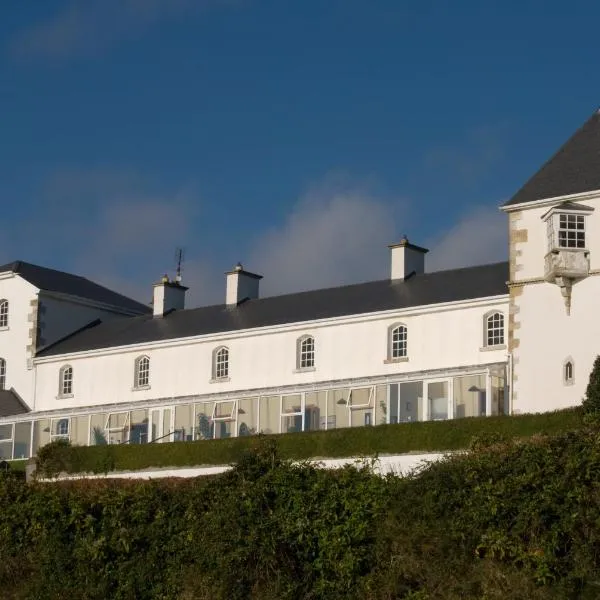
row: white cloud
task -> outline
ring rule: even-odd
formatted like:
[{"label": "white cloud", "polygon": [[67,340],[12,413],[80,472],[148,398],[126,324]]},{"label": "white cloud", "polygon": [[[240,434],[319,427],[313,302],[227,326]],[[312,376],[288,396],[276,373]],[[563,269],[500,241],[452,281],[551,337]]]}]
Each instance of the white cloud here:
[{"label": "white cloud", "polygon": [[[260,287],[262,296],[354,283],[389,277],[389,251],[386,246],[411,229],[411,222],[416,216],[413,204],[402,199],[391,199],[375,193],[367,186],[327,181],[301,197],[282,224],[269,226],[249,240],[247,256],[208,255],[199,240],[203,225],[201,196],[193,184],[169,188],[130,172],[91,169],[64,171],[55,175],[40,192],[40,204],[28,220],[0,225],[0,263],[21,259],[83,275],[143,302],[150,301],[153,283],[164,273],[174,274],[176,246],[185,246],[184,282],[189,288],[187,303],[189,307],[224,302],[226,272],[239,257],[247,269],[265,275]],[[474,210],[424,243],[431,250],[427,257],[427,270],[431,271],[504,260],[507,253],[507,217],[494,207]],[[234,247],[233,240],[223,236],[222,243],[224,249]]]},{"label": "white cloud", "polygon": [[508,228],[506,215],[495,208],[479,208],[465,215],[448,230],[440,235],[429,240],[428,246],[431,250],[426,259],[427,271],[432,271],[469,266],[507,260],[508,246]]},{"label": "white cloud", "polygon": [[15,57],[21,59],[41,58],[62,59],[83,53],[90,54],[105,50],[125,39],[134,37],[160,21],[178,18],[200,10],[220,5],[224,6],[238,4],[241,0],[84,0],[70,0],[59,13],[45,21],[40,22],[17,32],[9,42],[9,51]]},{"label": "white cloud", "polygon": [[387,276],[388,270],[387,244],[398,238],[395,215],[404,204],[400,202],[390,203],[376,197],[362,189],[335,189],[328,185],[312,191],[298,203],[290,215],[282,225],[270,229],[260,235],[250,253],[248,268],[256,269],[266,277],[261,284],[264,294],[281,293],[353,283]]}]

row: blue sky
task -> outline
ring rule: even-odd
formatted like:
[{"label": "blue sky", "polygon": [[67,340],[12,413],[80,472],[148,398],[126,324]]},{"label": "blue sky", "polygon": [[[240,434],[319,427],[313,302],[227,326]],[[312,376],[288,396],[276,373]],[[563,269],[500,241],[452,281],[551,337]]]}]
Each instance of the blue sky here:
[{"label": "blue sky", "polygon": [[2,2],[0,8],[0,194],[3,218],[0,227],[0,262],[21,259],[83,274],[147,301],[152,282],[174,265],[175,246],[186,247],[185,277],[193,305],[224,299],[224,272],[240,259],[247,268],[262,273],[264,293],[278,293],[384,277],[388,269],[387,245],[406,233],[413,242],[430,247],[430,270],[505,259],[506,222],[497,209],[600,104],[597,29],[600,7],[594,2],[386,0],[47,0],[40,2]]}]

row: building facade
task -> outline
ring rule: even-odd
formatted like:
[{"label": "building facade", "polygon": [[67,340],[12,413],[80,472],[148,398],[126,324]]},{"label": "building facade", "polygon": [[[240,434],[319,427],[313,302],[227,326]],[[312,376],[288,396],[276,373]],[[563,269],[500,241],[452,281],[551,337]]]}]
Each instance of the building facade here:
[{"label": "building facade", "polygon": [[404,239],[390,247],[390,275],[386,280],[265,298],[259,297],[260,277],[239,265],[226,274],[223,305],[185,309],[185,286],[166,277],[154,285],[152,309],[79,277],[19,262],[0,267],[0,458],[28,458],[47,442],[63,437],[79,444],[132,443],[197,440],[267,433],[278,433],[487,415],[548,411],[580,404],[597,350],[595,301],[600,295],[600,141],[600,116],[596,112],[503,208],[509,220],[508,262],[429,273],[425,269],[425,250]]}]

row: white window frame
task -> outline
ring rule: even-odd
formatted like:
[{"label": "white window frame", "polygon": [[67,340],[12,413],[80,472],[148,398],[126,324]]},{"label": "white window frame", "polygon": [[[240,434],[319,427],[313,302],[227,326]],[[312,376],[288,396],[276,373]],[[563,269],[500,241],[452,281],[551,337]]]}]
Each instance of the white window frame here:
[{"label": "white window frame", "polygon": [[0,299],[0,330],[8,329],[9,323],[9,303],[7,299]]},{"label": "white window frame", "polygon": [[213,351],[212,372],[212,381],[229,381],[230,364],[229,361],[230,352],[228,347],[224,346],[220,346]]},{"label": "white window frame", "polygon": [[2,390],[6,389],[6,361],[4,358],[0,358],[0,390]]},{"label": "white window frame", "polygon": [[68,398],[73,397],[74,382],[74,378],[73,369],[71,365],[67,364],[62,367],[59,372],[59,398]]},{"label": "white window frame", "polygon": [[316,345],[314,336],[307,334],[302,336],[297,340],[296,359],[296,369],[299,371],[310,371],[315,369],[316,360],[315,362],[316,353],[315,350]]},{"label": "white window frame", "polygon": [[143,355],[135,358],[134,375],[134,389],[139,390],[150,389],[150,357],[147,355]]},{"label": "white window frame", "polygon": [[388,360],[392,362],[406,360],[408,359],[408,327],[403,323],[395,323],[388,328]]},{"label": "white window frame", "polygon": [[506,340],[505,317],[504,312],[497,310],[485,313],[483,322],[484,326],[484,348],[500,348],[505,347]]},{"label": "white window frame", "polygon": [[[2,423],[2,426],[10,426],[11,428],[11,437],[9,438],[0,438],[0,442],[5,443],[9,443],[11,444],[11,448],[10,459],[14,458],[14,454],[15,432],[15,424],[13,423]],[[32,429],[33,431],[33,427],[32,425]]]},{"label": "white window frame", "polygon": [[[50,425],[50,441],[53,441],[57,439],[70,439],[70,430],[71,430],[69,417],[60,417],[56,418],[52,418]],[[55,429],[57,432],[55,434]],[[55,428],[56,423],[56,430]]]},{"label": "white window frame", "polygon": [[[115,445],[123,443],[128,443],[129,441],[131,431],[130,422],[130,411],[116,411],[107,413],[105,423],[105,432],[106,436],[107,444],[112,445],[111,438],[111,433],[120,433],[124,432],[124,440],[121,442],[115,443]],[[110,427],[110,422],[111,416],[116,415],[122,415],[122,414],[126,415],[125,420],[125,424],[121,427]]]}]

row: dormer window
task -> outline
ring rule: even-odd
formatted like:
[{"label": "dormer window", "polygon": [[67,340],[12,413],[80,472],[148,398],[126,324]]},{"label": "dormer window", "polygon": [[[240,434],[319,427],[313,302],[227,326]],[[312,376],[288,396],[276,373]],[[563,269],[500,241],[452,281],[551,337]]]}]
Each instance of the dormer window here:
[{"label": "dormer window", "polygon": [[544,279],[559,286],[564,299],[567,315],[571,313],[572,286],[589,275],[590,265],[589,251],[586,245],[586,218],[595,209],[573,202],[564,202],[553,207],[541,217],[546,222],[548,250],[545,257]]}]

